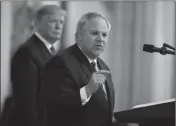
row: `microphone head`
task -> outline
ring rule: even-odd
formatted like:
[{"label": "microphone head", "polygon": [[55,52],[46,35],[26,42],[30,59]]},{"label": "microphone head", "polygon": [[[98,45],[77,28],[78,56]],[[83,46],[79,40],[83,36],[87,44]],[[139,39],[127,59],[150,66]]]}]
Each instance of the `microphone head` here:
[{"label": "microphone head", "polygon": [[143,50],[144,51],[152,53],[154,52],[154,48],[155,48],[153,45],[145,44],[144,43]]}]

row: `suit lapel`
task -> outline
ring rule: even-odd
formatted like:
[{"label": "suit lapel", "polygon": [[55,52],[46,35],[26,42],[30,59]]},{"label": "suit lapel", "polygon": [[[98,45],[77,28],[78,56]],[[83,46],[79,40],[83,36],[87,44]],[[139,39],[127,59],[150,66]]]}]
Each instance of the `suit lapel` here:
[{"label": "suit lapel", "polygon": [[91,66],[87,58],[79,48],[77,44],[75,44],[74,47],[74,54],[78,61],[79,61],[80,65],[80,69],[82,70],[86,77],[86,81],[88,82],[91,76],[93,71],[92,70]]},{"label": "suit lapel", "polygon": [[[114,97],[113,94],[114,96],[113,91],[113,86],[111,78],[111,75],[107,75],[106,77],[106,81],[105,84],[108,98],[109,104],[111,108],[111,112],[113,109],[113,102],[114,104],[113,97]],[[99,66],[101,70],[108,70],[101,59],[99,57],[97,60]]]},{"label": "suit lapel", "polygon": [[35,35],[34,34],[36,44],[37,44],[39,49],[41,52],[42,53],[47,57],[49,58],[52,57],[51,53],[49,51],[42,41]]},{"label": "suit lapel", "polygon": [[38,57],[41,61],[43,63],[49,62],[48,61],[52,56],[49,51],[41,40],[35,35],[33,35],[33,37],[36,47],[37,47],[35,52],[34,52],[37,57],[38,55]]}]

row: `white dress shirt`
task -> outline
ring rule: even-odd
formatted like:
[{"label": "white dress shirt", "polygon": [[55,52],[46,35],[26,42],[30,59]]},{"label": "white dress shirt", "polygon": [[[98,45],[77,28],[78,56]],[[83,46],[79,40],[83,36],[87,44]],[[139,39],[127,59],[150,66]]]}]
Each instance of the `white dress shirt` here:
[{"label": "white dress shirt", "polygon": [[57,49],[57,45],[58,47],[59,40],[58,40],[53,44],[49,43],[43,36],[41,36],[39,32],[35,32],[35,34],[44,44],[51,54],[52,54],[51,50],[49,49],[53,46],[56,51]]}]

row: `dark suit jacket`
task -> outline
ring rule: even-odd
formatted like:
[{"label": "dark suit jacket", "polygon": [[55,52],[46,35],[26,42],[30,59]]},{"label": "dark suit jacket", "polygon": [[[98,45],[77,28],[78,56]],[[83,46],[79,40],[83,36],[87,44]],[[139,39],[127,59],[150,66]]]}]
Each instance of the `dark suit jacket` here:
[{"label": "dark suit jacket", "polygon": [[46,47],[36,35],[33,35],[30,39],[21,46],[20,47],[15,54],[12,59],[11,66],[11,76],[12,86],[15,104],[15,109],[13,113],[14,114],[12,120],[10,120],[11,124],[17,126],[39,126],[39,122],[41,121],[40,111],[41,113],[42,111],[40,107],[41,105],[39,101],[39,97],[41,90],[42,85],[41,84],[41,79],[43,75],[43,69],[45,65],[49,60],[52,57],[50,53]]},{"label": "dark suit jacket", "polygon": [[[44,81],[45,80],[43,88],[43,95],[46,101],[46,111],[45,126],[95,126],[93,125],[99,126],[99,121],[103,121],[101,117],[100,118],[95,116],[98,112],[98,110],[102,105],[98,106],[89,102],[93,102],[93,99],[96,99],[93,94],[90,100],[86,105],[82,106],[80,94],[80,89],[88,83],[93,71],[88,60],[76,44],[65,50],[59,55],[51,59],[49,63],[46,65]],[[111,78],[111,75],[107,75],[106,86],[108,101],[109,111],[108,124],[105,126],[110,126],[112,121],[112,116],[114,105],[114,90]],[[98,63],[101,69],[109,70],[103,61],[98,57]],[[96,110],[89,114],[89,108],[94,109]],[[92,118],[96,118],[95,120]],[[95,106],[98,108],[93,107]]]}]

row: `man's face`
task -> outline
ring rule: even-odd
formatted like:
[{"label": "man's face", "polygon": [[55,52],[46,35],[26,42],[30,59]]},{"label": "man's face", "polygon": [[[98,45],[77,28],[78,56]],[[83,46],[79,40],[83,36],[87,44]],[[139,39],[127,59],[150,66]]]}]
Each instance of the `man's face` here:
[{"label": "man's face", "polygon": [[87,21],[83,29],[84,29],[80,36],[80,41],[81,39],[80,45],[82,49],[86,54],[89,58],[94,59],[100,55],[104,50],[107,43],[109,34],[109,30],[107,24],[105,20],[99,17],[95,17],[94,19]]},{"label": "man's face", "polygon": [[42,16],[39,22],[39,31],[44,38],[46,39],[50,42],[55,42],[55,41],[60,39],[62,34],[62,31],[64,23],[64,16],[63,16],[58,13],[55,13],[51,15],[46,15]]}]

